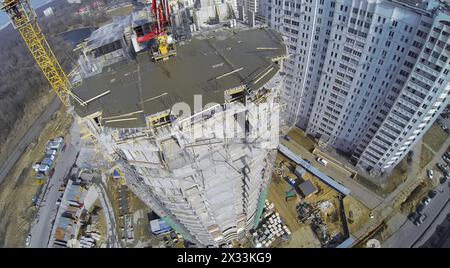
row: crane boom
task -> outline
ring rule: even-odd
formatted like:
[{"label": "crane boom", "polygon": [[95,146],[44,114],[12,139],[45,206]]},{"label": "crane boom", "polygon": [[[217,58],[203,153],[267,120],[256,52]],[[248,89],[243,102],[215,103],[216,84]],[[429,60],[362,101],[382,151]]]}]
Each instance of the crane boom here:
[{"label": "crane boom", "polygon": [[71,96],[78,101],[82,103],[82,101],[70,91],[71,85],[64,71],[49,45],[37,22],[37,16],[30,3],[29,0],[3,0],[0,4],[1,4],[0,8],[7,13],[13,26],[21,35],[33,57],[53,89],[61,100],[65,106],[69,106],[69,96]]}]

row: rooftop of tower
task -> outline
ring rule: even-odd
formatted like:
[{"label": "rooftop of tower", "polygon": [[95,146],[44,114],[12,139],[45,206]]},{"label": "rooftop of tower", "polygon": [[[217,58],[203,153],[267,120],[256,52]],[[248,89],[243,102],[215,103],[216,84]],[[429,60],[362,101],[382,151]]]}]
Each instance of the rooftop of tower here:
[{"label": "rooftop of tower", "polygon": [[104,68],[101,73],[84,79],[81,84],[74,88],[73,92],[86,102],[84,106],[72,100],[76,114],[82,117],[98,112],[102,113],[101,125],[116,128],[131,128],[146,127],[145,116],[170,109],[175,103],[185,102],[193,109],[194,95],[199,94],[203,96],[202,105],[209,103],[225,103],[225,91],[245,84],[250,91],[259,88],[270,80],[279,70],[279,66],[275,62],[286,55],[286,48],[280,35],[272,30],[263,28],[245,30],[230,29],[212,32],[200,37],[196,37],[177,45],[177,55],[164,62],[153,62],[149,54],[145,53],[138,54],[134,59],[119,62]]}]

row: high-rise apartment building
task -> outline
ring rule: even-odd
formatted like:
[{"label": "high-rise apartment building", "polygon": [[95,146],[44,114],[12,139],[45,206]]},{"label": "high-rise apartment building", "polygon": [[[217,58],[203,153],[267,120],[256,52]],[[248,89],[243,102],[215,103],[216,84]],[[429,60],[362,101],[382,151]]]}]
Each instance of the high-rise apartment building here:
[{"label": "high-rise apartment building", "polygon": [[[267,187],[270,180],[279,140],[278,114],[280,109],[279,96],[283,80],[279,73],[286,55],[286,48],[280,35],[273,30],[265,29],[249,29],[232,21],[229,29],[222,26],[224,22],[190,33],[190,38],[176,44],[176,55],[163,62],[154,62],[149,51],[136,42],[136,37],[146,25],[140,26],[143,20],[140,16],[132,15],[96,30],[88,40],[80,59],[83,79],[73,91],[83,102],[72,102],[76,118],[87,127],[106,158],[123,171],[129,188],[169,225],[190,241],[203,246],[219,246],[244,238],[259,221],[267,194]],[[184,22],[173,26],[172,38],[176,40],[188,36]]]},{"label": "high-rise apartment building", "polygon": [[248,13],[252,13],[255,20],[262,22],[266,22],[267,18],[268,10],[268,4],[269,4],[267,0],[237,0],[237,4],[238,8],[242,7],[243,16],[248,19],[248,18],[250,14]]},{"label": "high-rise apartment building", "polygon": [[302,128],[325,144],[333,147],[347,154],[357,166],[375,175],[392,169],[408,152],[427,130],[449,102],[450,9],[448,2],[403,0],[394,1],[382,0],[269,0],[269,23],[271,27],[280,31],[285,39],[290,56],[285,65],[285,88],[283,96],[287,103],[286,116],[289,122]]}]

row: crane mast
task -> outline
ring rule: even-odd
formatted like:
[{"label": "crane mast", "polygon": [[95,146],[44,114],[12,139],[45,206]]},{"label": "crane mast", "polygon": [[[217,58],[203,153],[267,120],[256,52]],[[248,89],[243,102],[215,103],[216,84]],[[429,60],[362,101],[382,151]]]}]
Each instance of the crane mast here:
[{"label": "crane mast", "polygon": [[69,106],[69,96],[71,96],[80,103],[84,102],[70,91],[71,86],[68,78],[54,54],[47,41],[40,27],[37,22],[37,16],[30,3],[29,0],[3,0],[0,4],[0,9],[6,12],[8,15],[14,28],[19,32],[26,44],[30,52],[51,86],[65,106]]}]

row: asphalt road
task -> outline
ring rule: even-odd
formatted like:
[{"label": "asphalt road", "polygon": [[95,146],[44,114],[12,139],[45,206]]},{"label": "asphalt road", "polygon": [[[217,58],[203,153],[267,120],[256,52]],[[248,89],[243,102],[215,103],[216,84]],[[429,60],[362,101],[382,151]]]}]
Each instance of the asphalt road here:
[{"label": "asphalt road", "polygon": [[[412,247],[415,248],[419,247],[426,243],[428,239],[429,239],[433,236],[438,237],[444,241],[441,242],[444,242],[437,246],[439,246],[444,248],[448,248],[450,246],[449,241],[450,243],[450,235],[447,231],[444,235],[437,233],[435,233],[438,226],[444,223],[450,214],[450,195],[449,198],[445,205],[441,210],[441,211],[438,215],[433,221],[426,231],[417,239],[415,243],[413,243]],[[436,245],[431,244],[434,248]]]},{"label": "asphalt road", "polygon": [[56,202],[60,195],[59,189],[65,178],[68,176],[72,166],[75,163],[77,155],[80,149],[79,144],[80,137],[78,129],[74,123],[72,126],[71,133],[72,141],[66,141],[66,149],[62,151],[56,160],[54,173],[51,178],[47,179],[43,194],[36,218],[33,222],[30,230],[31,240],[29,247],[38,248],[47,248],[57,210]]},{"label": "asphalt road", "polygon": [[13,152],[9,155],[5,162],[1,164],[0,169],[0,184],[1,184],[25,150],[30,144],[41,132],[51,118],[54,113],[60,108],[61,102],[56,96],[51,102],[46,109],[33,124],[28,130],[26,134],[22,138],[15,148]]}]

